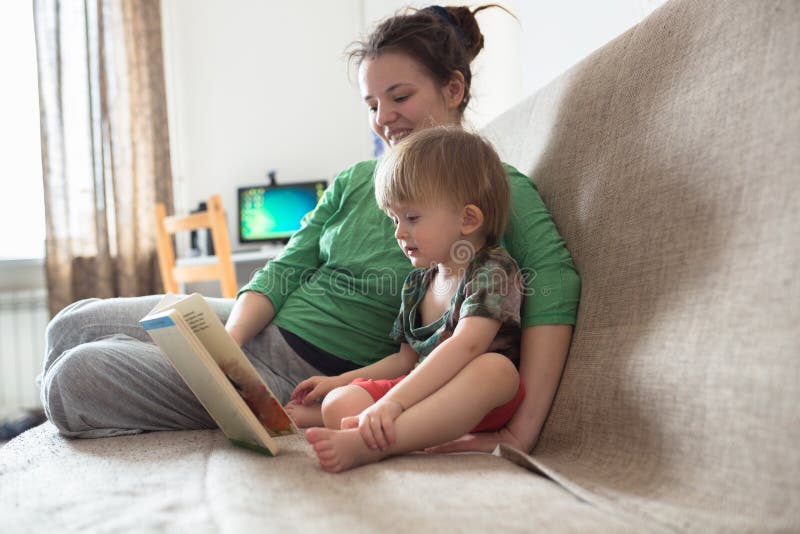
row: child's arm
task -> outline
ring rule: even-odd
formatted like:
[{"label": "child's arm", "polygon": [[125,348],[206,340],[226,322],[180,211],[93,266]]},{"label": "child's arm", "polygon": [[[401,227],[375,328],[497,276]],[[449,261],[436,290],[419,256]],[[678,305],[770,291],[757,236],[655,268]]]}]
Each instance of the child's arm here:
[{"label": "child's arm", "polygon": [[406,343],[402,343],[399,352],[390,355],[370,365],[335,376],[313,376],[299,383],[291,394],[291,399],[306,405],[312,404],[337,387],[343,386],[357,378],[380,379],[391,379],[409,373],[413,368],[418,359],[417,353]]},{"label": "child's arm", "polygon": [[385,450],[388,446],[394,443],[394,421],[402,412],[433,393],[448,382],[476,357],[486,352],[501,326],[500,320],[477,316],[469,316],[459,321],[452,336],[437,347],[431,353],[409,376],[392,389],[384,397],[357,416],[343,419],[342,429],[357,427],[368,448]]},{"label": "child's arm", "polygon": [[[461,317],[451,337],[438,345],[424,361],[407,377],[376,403],[365,410],[358,417],[359,431],[368,447],[384,449],[394,441],[394,421],[404,411],[434,393],[455,377],[472,360],[488,351],[502,325],[506,322],[519,324],[519,312],[521,300],[521,277],[516,262],[499,252],[494,254],[466,283],[464,289],[464,301],[460,306]],[[353,418],[344,418],[341,423],[342,428],[354,426]]]},{"label": "child's arm", "polygon": [[442,453],[465,452],[492,452],[498,444],[507,444],[522,451],[531,451],[535,445],[554,398],[566,359],[573,330],[572,325],[557,324],[532,326],[525,328],[522,333],[520,375],[526,386],[527,393],[512,419],[499,431],[468,434],[458,439],[427,449],[428,452]]},{"label": "child's arm", "polygon": [[499,320],[478,316],[468,316],[459,321],[452,336],[437,347],[431,353],[410,375],[391,390],[383,399],[397,403],[405,410],[432,394],[452,379],[473,359],[486,352],[497,334],[501,325]]}]

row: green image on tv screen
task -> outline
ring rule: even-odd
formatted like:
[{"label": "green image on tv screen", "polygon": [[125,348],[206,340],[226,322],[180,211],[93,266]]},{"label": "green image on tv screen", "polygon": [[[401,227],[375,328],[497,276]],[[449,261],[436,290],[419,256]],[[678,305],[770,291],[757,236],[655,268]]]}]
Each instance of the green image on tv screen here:
[{"label": "green image on tv screen", "polygon": [[238,194],[239,220],[239,237],[241,243],[259,242],[286,239],[299,229],[304,216],[315,208],[327,185],[324,181],[276,186],[257,186],[240,188]]}]

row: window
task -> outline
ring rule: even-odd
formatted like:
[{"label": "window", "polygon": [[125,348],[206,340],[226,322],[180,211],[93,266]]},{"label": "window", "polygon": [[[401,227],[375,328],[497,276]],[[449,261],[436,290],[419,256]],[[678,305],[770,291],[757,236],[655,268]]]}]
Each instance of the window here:
[{"label": "window", "polygon": [[0,260],[43,257],[45,229],[39,121],[38,91],[33,13],[31,2],[3,2],[0,18],[0,63],[3,67],[3,81],[0,85],[0,181],[0,197],[2,204],[0,211]]}]

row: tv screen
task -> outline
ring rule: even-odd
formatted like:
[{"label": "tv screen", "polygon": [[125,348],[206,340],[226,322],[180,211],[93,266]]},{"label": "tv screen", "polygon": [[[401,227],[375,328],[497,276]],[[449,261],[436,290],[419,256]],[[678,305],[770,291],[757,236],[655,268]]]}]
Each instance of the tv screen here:
[{"label": "tv screen", "polygon": [[295,231],[299,229],[302,218],[315,208],[327,185],[326,181],[316,181],[272,186],[261,185],[238,188],[239,240],[241,244],[287,241]]}]

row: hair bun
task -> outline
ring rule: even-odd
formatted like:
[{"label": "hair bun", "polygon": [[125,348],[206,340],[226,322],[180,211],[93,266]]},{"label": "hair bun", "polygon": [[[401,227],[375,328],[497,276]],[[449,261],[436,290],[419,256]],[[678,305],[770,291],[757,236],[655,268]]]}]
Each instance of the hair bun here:
[{"label": "hair bun", "polygon": [[465,47],[467,50],[470,61],[475,58],[484,46],[484,37],[480,30],[479,25],[475,17],[477,12],[490,7],[501,7],[494,5],[485,5],[475,8],[474,12],[465,6],[449,6],[445,8],[452,16],[463,33]]},{"label": "hair bun", "polygon": [[496,7],[515,17],[509,10],[497,4],[487,4],[471,9],[465,6],[449,6],[432,5],[421,9],[407,8],[406,13],[392,16],[379,23],[366,39],[352,44],[349,58],[361,65],[363,60],[377,58],[382,53],[389,50],[402,52],[425,68],[433,81],[442,87],[451,81],[456,72],[463,74],[464,94],[457,110],[461,115],[469,102],[472,76],[470,64],[484,46],[484,38],[475,15],[485,9]]}]

